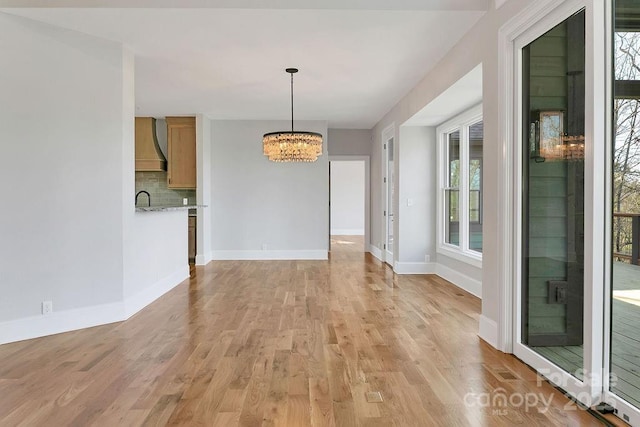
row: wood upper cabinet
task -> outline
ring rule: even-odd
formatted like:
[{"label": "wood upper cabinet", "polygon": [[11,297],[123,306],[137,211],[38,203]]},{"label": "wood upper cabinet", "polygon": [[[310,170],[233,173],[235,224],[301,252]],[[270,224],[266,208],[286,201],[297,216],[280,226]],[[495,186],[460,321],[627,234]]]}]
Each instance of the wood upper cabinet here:
[{"label": "wood upper cabinet", "polygon": [[168,176],[168,188],[181,189],[196,189],[196,140],[195,117],[166,117],[167,128]]}]

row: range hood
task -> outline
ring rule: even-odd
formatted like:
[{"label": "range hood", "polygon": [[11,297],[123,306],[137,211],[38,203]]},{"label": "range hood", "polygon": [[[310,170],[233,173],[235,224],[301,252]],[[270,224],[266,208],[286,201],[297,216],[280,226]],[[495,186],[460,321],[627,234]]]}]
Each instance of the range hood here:
[{"label": "range hood", "polygon": [[167,171],[167,162],[159,146],[156,133],[156,120],[152,117],[135,117],[135,171]]}]

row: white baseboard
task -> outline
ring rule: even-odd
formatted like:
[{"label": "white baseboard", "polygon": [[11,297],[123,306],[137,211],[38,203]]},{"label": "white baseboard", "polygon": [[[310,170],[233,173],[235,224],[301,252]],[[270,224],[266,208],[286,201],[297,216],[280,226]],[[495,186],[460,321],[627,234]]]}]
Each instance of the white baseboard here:
[{"label": "white baseboard", "polygon": [[111,303],[56,312],[46,315],[33,316],[0,323],[0,344],[25,340],[50,335],[117,322],[124,319],[124,307],[122,302]]},{"label": "white baseboard", "polygon": [[209,252],[203,255],[200,254],[196,255],[195,264],[199,266],[203,266],[207,264],[211,261],[213,260],[213,253],[214,252],[210,251]]},{"label": "white baseboard", "polygon": [[189,277],[189,266],[187,264],[169,276],[144,289],[140,292],[128,298],[124,302],[125,319],[130,317],[181,283]]},{"label": "white baseboard", "polygon": [[414,262],[396,262],[394,265],[394,272],[401,275],[406,274],[436,274],[436,263]]},{"label": "white baseboard", "polygon": [[373,245],[369,245],[369,249],[368,252],[369,252],[376,258],[381,261],[383,261],[383,255],[381,250],[375,246]]},{"label": "white baseboard", "polygon": [[187,265],[166,278],[149,287],[138,294],[123,301],[56,312],[46,315],[33,316],[0,323],[0,344],[25,340],[108,324],[125,320],[179,284],[189,276],[189,269]]},{"label": "white baseboard", "polygon": [[498,326],[496,322],[481,314],[479,321],[479,337],[493,347],[497,349],[498,333]]},{"label": "white baseboard", "polygon": [[331,229],[331,235],[350,235],[348,236],[355,235],[364,235],[366,230],[362,229]]},{"label": "white baseboard", "polygon": [[249,250],[217,250],[213,252],[213,259],[216,260],[328,260],[328,250],[264,250],[266,251],[257,250],[253,251]]},{"label": "white baseboard", "polygon": [[452,269],[439,263],[438,262],[435,273],[439,276],[470,293],[480,298],[482,297],[482,283],[479,281]]}]

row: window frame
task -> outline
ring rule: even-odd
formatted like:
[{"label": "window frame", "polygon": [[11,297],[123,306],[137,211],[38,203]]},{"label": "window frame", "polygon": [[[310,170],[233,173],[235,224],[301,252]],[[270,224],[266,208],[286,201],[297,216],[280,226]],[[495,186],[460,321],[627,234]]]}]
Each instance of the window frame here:
[{"label": "window frame", "polygon": [[[482,104],[479,104],[451,118],[436,128],[437,142],[437,181],[438,189],[437,212],[437,253],[461,261],[479,268],[482,268],[482,253],[469,249],[470,193],[470,162],[469,127],[483,120]],[[459,246],[451,244],[446,242],[447,218],[446,191],[452,189],[448,187],[449,179],[449,159],[448,136],[455,131],[460,131],[460,171],[458,191],[459,197],[458,215],[459,221]],[[481,196],[479,217],[481,224],[483,216]],[[482,196],[482,183],[479,190]],[[482,175],[479,182],[483,183]],[[483,166],[485,161],[480,161]]]}]

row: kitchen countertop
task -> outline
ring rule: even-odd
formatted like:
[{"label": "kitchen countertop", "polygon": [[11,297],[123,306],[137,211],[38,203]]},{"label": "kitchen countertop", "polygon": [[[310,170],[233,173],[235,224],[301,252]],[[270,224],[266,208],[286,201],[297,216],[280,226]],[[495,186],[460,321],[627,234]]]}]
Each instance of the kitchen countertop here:
[{"label": "kitchen countertop", "polygon": [[136,212],[149,212],[168,211],[185,210],[209,207],[206,205],[178,205],[174,206],[136,206]]}]

